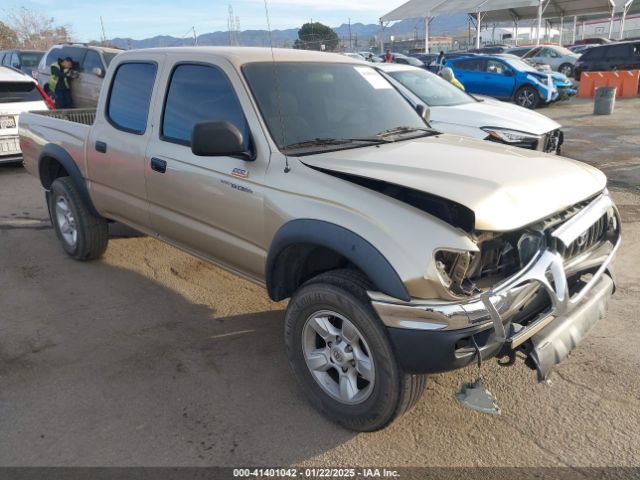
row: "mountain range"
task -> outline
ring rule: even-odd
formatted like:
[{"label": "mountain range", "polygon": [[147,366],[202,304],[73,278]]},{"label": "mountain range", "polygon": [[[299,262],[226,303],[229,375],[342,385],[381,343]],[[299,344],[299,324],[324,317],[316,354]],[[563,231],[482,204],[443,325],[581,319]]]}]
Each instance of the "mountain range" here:
[{"label": "mountain range", "polygon": [[[129,49],[194,45],[194,39],[189,37],[183,38],[177,38],[172,36],[160,35],[150,38],[143,39],[121,38],[115,38],[109,41],[115,47]],[[380,26],[375,24],[354,23],[350,25],[343,24],[333,29],[344,43],[348,43],[349,31],[351,31],[352,46],[365,48],[369,46],[369,40],[380,34]],[[419,38],[424,36],[425,27],[423,18],[413,18],[394,23],[386,27],[384,31],[385,39],[391,34],[398,38]],[[463,15],[436,17],[430,25],[430,35],[453,35],[467,29],[467,17]],[[270,46],[270,36],[268,30],[245,30],[238,34],[239,44],[245,46]],[[198,45],[213,45],[220,46],[229,45],[232,37],[227,30],[198,35]],[[281,30],[272,30],[271,35],[275,47],[291,47],[298,36],[298,28]]]}]

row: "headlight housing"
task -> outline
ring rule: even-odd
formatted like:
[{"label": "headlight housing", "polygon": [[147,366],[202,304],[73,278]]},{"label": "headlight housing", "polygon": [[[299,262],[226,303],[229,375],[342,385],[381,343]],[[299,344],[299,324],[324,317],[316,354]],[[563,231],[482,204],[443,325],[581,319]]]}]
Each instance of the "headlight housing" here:
[{"label": "headlight housing", "polygon": [[444,287],[451,292],[457,295],[469,295],[469,290],[472,286],[466,277],[472,258],[470,252],[466,251],[461,251],[441,249],[435,252],[434,256],[436,268],[441,282]]},{"label": "headlight housing", "polygon": [[489,135],[486,140],[499,142],[517,146],[525,147],[535,149],[540,139],[540,136],[524,132],[514,130],[491,127],[481,127],[482,130]]}]

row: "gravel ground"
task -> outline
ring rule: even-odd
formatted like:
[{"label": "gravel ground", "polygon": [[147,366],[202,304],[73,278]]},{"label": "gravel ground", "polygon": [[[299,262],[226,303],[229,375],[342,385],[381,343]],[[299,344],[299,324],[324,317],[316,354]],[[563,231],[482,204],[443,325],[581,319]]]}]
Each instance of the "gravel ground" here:
[{"label": "gravel ground", "polygon": [[551,386],[536,383],[534,373],[521,364],[505,369],[491,362],[485,367],[485,382],[497,397],[504,414],[498,418],[461,409],[452,397],[462,382],[474,379],[474,369],[433,376],[418,406],[383,432],[356,435],[331,424],[309,407],[289,371],[282,342],[284,304],[273,304],[262,289],[148,237],[113,238],[102,261],[80,264],[66,257],[56,240],[45,211],[43,193],[36,180],[17,167],[0,165],[0,462],[1,466],[148,466],[329,465],[372,466],[640,466],[640,332],[637,313],[640,308],[640,119],[640,99],[619,101],[615,114],[608,117],[592,117],[592,102],[574,101],[539,110],[568,127],[564,154],[604,169],[624,219],[624,242],[617,260],[618,290],[610,305],[610,312],[571,356],[557,367]]}]

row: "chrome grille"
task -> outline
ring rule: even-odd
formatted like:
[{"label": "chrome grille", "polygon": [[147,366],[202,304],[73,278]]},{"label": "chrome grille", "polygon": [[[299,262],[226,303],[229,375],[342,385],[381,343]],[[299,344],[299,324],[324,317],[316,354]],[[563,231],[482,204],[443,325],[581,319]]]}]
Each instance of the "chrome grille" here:
[{"label": "chrome grille", "polygon": [[579,237],[570,244],[571,245],[566,246],[561,242],[554,239],[552,247],[554,249],[562,256],[564,260],[569,260],[574,258],[598,244],[604,240],[606,236],[608,224],[608,216],[605,214]]}]

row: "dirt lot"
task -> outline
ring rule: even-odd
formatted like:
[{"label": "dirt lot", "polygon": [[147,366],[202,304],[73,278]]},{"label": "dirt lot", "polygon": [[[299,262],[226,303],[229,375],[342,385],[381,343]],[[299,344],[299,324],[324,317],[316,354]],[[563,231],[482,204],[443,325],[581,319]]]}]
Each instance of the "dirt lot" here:
[{"label": "dirt lot", "polygon": [[604,169],[624,218],[624,243],[617,261],[618,287],[608,315],[570,357],[557,368],[551,386],[537,384],[533,373],[520,364],[510,369],[488,364],[484,379],[498,399],[504,414],[499,418],[462,410],[452,398],[461,382],[473,379],[473,369],[433,377],[422,400],[410,413],[382,432],[356,435],[331,424],[309,407],[288,369],[282,339],[284,304],[272,304],[263,290],[150,238],[113,238],[103,261],[82,264],[65,257],[46,218],[43,194],[36,180],[17,167],[0,166],[0,465],[204,465],[499,466],[640,466],[640,327],[638,313],[640,309],[640,99],[620,101],[613,117],[591,117],[591,102],[573,102],[540,110],[568,127],[564,154]]}]

